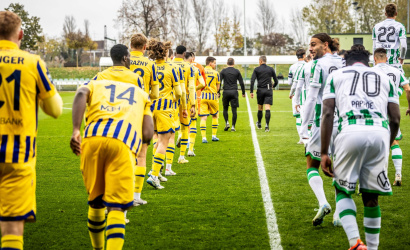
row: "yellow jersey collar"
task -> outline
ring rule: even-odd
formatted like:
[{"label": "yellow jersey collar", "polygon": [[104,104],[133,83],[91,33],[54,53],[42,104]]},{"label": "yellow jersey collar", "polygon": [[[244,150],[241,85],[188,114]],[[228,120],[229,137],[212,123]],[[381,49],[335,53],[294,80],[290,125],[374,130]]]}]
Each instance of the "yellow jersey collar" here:
[{"label": "yellow jersey collar", "polygon": [[18,49],[19,49],[18,45],[16,43],[6,40],[0,40],[0,48]]},{"label": "yellow jersey collar", "polygon": [[127,70],[129,69],[124,66],[113,66],[108,69],[113,70]]},{"label": "yellow jersey collar", "polygon": [[205,69],[214,69],[210,66],[206,66]]},{"label": "yellow jersey collar", "polygon": [[158,64],[166,62],[165,61],[165,59],[158,59],[154,61]]},{"label": "yellow jersey collar", "polygon": [[139,51],[132,51],[129,53],[133,56],[143,56],[143,53]]},{"label": "yellow jersey collar", "polygon": [[181,58],[174,58],[174,61],[178,62],[182,62],[185,61]]}]

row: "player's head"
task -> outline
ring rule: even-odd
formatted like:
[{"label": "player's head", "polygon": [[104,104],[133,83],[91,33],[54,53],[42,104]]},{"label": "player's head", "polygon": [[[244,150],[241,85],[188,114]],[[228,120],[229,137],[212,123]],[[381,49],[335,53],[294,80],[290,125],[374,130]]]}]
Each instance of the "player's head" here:
[{"label": "player's head", "polygon": [[299,49],[296,51],[296,55],[298,59],[299,60],[304,60],[306,55],[306,50],[304,49]]},{"label": "player's head", "polygon": [[233,58],[228,58],[227,63],[228,66],[234,66],[235,62]]},{"label": "player's head", "polygon": [[153,38],[148,41],[148,45],[146,49],[149,50],[148,55],[149,58],[155,60],[164,60],[167,58],[168,52],[171,47],[172,43],[169,41],[163,43]]},{"label": "player's head", "polygon": [[339,39],[338,38],[334,38],[333,37],[332,42],[333,40],[331,50],[333,54],[336,53],[340,52],[339,51],[340,45]]},{"label": "player's head", "polygon": [[206,66],[211,66],[214,70],[216,66],[216,58],[212,57],[207,57],[206,60]]},{"label": "player's head", "polygon": [[313,35],[310,41],[309,48],[310,53],[312,54],[314,60],[318,59],[322,57],[327,53],[331,53],[333,49],[334,50],[337,50],[335,46],[333,46],[333,41],[331,37],[328,34],[324,33],[320,33]]},{"label": "player's head", "polygon": [[192,56],[191,52],[186,52],[184,58],[185,61],[191,63],[192,61]]},{"label": "player's head", "polygon": [[192,58],[193,62],[194,61],[196,56],[195,53],[196,52],[191,52]]},{"label": "player's head", "polygon": [[312,55],[309,53],[308,53],[305,58],[305,62],[308,62],[312,60]]},{"label": "player's head", "polygon": [[355,44],[351,46],[351,50],[365,50],[365,47],[361,44]]},{"label": "player's head", "polygon": [[13,42],[20,46],[21,41],[23,37],[23,32],[21,28],[21,22],[22,24],[20,17],[16,14],[10,11],[0,11],[0,40],[8,40]]},{"label": "player's head", "polygon": [[172,48],[169,48],[168,51],[168,58],[171,60],[173,60],[174,56],[174,52]]},{"label": "player's head", "polygon": [[382,48],[379,48],[374,51],[374,60],[376,65],[380,63],[386,63],[387,61],[387,53],[386,49]]},{"label": "player's head", "polygon": [[396,18],[397,16],[397,5],[393,3],[390,3],[386,5],[385,10],[385,14],[387,18]]},{"label": "player's head", "polygon": [[266,56],[264,55],[263,55],[259,57],[259,65],[264,64],[266,64],[267,60]]},{"label": "player's head", "polygon": [[183,56],[185,56],[186,50],[187,50],[185,46],[181,45],[180,45],[176,47],[176,55]]},{"label": "player's head", "polygon": [[143,50],[143,52],[146,48],[146,45],[148,41],[147,37],[143,34],[142,33],[138,33],[133,35],[132,34],[131,41],[131,49],[134,50]]},{"label": "player's head", "polygon": [[112,47],[110,51],[110,55],[113,62],[114,66],[124,66],[128,68],[130,68],[130,54],[127,46],[121,44],[117,44]]},{"label": "player's head", "polygon": [[362,47],[358,46],[354,47],[352,46],[351,50],[347,51],[345,55],[346,65],[349,66],[353,65],[355,63],[361,63],[367,66],[369,66],[369,60],[370,52],[366,50],[365,49],[362,45]]},{"label": "player's head", "polygon": [[339,51],[338,54],[340,57],[344,58],[345,54],[346,54],[346,50],[343,49]]}]

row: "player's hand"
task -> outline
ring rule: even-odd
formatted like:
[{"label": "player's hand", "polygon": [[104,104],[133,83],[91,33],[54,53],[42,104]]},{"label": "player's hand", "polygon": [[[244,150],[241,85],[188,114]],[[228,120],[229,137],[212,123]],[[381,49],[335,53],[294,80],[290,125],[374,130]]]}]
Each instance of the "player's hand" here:
[{"label": "player's hand", "polygon": [[332,168],[332,164],[330,159],[328,155],[326,154],[322,154],[321,157],[321,166],[322,170],[326,176],[330,177],[334,177],[333,171]]},{"label": "player's hand", "polygon": [[242,97],[245,98],[245,94],[243,94]]},{"label": "player's hand", "polygon": [[252,99],[254,98],[254,94],[252,92],[250,95]]},{"label": "player's hand", "polygon": [[220,98],[220,93],[217,93],[218,98]]},{"label": "player's hand", "polygon": [[410,115],[410,108],[408,108],[406,112],[406,116],[409,115]]},{"label": "player's hand", "polygon": [[77,156],[81,154],[81,134],[79,130],[74,130],[70,141],[70,146],[74,154],[78,155]]},{"label": "player's hand", "polygon": [[298,112],[300,112],[300,105],[295,105],[295,110]]},{"label": "player's hand", "polygon": [[186,109],[184,109],[183,112],[183,118],[187,118],[188,117],[188,113]]},{"label": "player's hand", "polygon": [[194,118],[196,114],[195,109],[195,105],[193,105],[190,110],[190,117],[193,118]]},{"label": "player's hand", "polygon": [[289,98],[292,99],[294,95],[290,95]]},{"label": "player's hand", "polygon": [[404,60],[404,59],[399,58],[400,65],[401,63],[403,66]]}]

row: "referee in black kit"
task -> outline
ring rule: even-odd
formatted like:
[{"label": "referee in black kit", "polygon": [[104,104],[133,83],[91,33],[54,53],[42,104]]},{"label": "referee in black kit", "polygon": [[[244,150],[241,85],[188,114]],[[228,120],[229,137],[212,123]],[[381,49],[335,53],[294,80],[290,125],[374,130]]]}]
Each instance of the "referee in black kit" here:
[{"label": "referee in black kit", "polygon": [[[258,82],[257,89],[258,115],[258,121],[256,124],[257,128],[260,129],[262,128],[261,124],[263,108],[263,105],[265,105],[265,117],[266,123],[265,132],[269,132],[270,110],[273,101],[272,98],[273,93],[272,89],[278,85],[278,80],[275,73],[274,69],[271,67],[266,65],[266,60],[267,62],[266,56],[260,56],[259,61],[260,66],[255,68],[251,80],[251,84],[250,88],[251,98],[254,97],[253,93],[255,78]],[[274,81],[274,85],[272,85],[271,77]]]},{"label": "referee in black kit", "polygon": [[234,58],[229,58],[227,62],[228,67],[223,69],[220,73],[221,81],[221,86],[223,83],[223,114],[226,124],[224,131],[227,131],[229,128],[228,109],[230,104],[232,112],[232,126],[231,131],[234,132],[236,131],[235,128],[237,117],[237,109],[239,106],[238,91],[238,87],[237,82],[238,80],[241,87],[242,92],[242,96],[245,97],[245,88],[242,76],[239,70],[234,68]]}]

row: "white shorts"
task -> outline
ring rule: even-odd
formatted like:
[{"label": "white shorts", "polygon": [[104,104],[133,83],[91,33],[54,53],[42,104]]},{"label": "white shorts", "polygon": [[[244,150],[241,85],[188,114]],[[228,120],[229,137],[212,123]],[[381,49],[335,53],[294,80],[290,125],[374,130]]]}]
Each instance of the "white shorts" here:
[{"label": "white shorts", "polygon": [[300,112],[297,111],[295,107],[296,103],[295,104],[296,99],[294,96],[292,99],[292,108],[293,116],[297,117],[300,116]]},{"label": "white shorts", "polygon": [[329,154],[332,158],[333,157],[335,150],[335,140],[338,133],[338,126],[335,126],[335,123],[333,126],[332,134],[329,146]]},{"label": "white shorts", "polygon": [[401,131],[399,127],[398,132],[396,136],[395,140],[402,140],[403,137]]},{"label": "white shorts", "polygon": [[315,123],[312,124],[311,131],[312,135],[309,140],[306,146],[306,151],[305,155],[307,156],[310,155],[312,159],[319,161],[321,161],[321,145],[320,128],[316,127]]},{"label": "white shorts", "polygon": [[333,184],[336,188],[349,194],[354,194],[358,179],[360,183],[360,192],[375,193],[382,195],[392,195],[392,190],[387,174],[386,168],[388,163],[390,148],[389,142],[390,138],[390,132],[386,129],[382,127],[359,125],[349,125],[342,130],[337,136],[335,141],[334,170],[334,176]]}]

